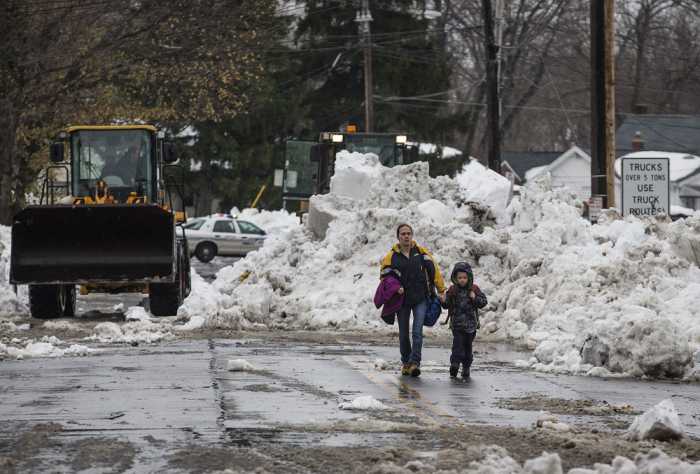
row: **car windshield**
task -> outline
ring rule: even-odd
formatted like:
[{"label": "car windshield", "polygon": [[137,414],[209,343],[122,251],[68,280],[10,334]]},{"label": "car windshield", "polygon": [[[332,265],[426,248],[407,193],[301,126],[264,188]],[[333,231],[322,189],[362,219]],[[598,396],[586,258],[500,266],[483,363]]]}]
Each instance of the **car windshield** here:
[{"label": "car windshield", "polygon": [[198,230],[201,228],[205,221],[204,219],[196,219],[186,223],[186,224],[182,226],[186,229],[194,230]]},{"label": "car windshield", "polygon": [[144,130],[82,130],[72,134],[71,140],[74,196],[93,194],[98,180],[103,180],[118,201],[124,201],[131,192],[152,197],[152,171],[150,134]]}]

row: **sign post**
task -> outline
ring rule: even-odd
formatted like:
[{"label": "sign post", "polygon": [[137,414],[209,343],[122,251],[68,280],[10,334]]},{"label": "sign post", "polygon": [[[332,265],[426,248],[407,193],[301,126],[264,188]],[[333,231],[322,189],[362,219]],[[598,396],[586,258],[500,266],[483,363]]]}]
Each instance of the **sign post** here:
[{"label": "sign post", "polygon": [[670,195],[669,158],[622,158],[621,163],[622,193],[622,212],[624,216],[630,215],[638,217],[650,217],[659,214],[670,215]]},{"label": "sign post", "polygon": [[603,208],[604,196],[598,195],[590,197],[588,204],[589,214],[589,220],[593,223],[597,223],[601,214]]}]

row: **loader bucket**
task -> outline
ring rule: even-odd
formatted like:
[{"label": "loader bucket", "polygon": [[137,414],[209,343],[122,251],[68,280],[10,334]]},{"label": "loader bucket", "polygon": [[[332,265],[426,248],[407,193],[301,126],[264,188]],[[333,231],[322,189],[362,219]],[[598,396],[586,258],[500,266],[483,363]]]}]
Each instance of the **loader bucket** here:
[{"label": "loader bucket", "polygon": [[63,205],[29,206],[15,216],[12,231],[10,281],[15,284],[38,283],[74,283],[172,281],[174,277],[174,216],[158,206],[148,204],[126,205]]}]

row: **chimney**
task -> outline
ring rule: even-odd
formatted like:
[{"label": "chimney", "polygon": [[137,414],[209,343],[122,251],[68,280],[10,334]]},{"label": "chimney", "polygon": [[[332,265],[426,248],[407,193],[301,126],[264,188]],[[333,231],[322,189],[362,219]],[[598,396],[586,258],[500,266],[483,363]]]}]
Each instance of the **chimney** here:
[{"label": "chimney", "polygon": [[632,139],[631,146],[632,144],[632,150],[635,152],[642,151],[644,148],[644,142],[642,138],[642,135],[640,131],[637,131]]}]

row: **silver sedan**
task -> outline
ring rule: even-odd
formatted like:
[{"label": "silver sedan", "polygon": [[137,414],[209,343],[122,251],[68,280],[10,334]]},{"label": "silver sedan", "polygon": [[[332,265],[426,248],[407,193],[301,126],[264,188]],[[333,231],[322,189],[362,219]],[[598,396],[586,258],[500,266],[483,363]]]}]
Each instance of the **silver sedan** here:
[{"label": "silver sedan", "polygon": [[190,252],[202,262],[210,262],[216,255],[227,256],[244,256],[249,252],[262,246],[266,237],[265,231],[249,222],[222,215],[216,216],[190,219],[184,226]]}]

